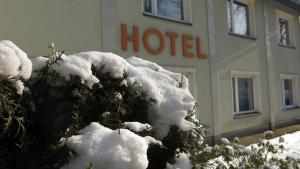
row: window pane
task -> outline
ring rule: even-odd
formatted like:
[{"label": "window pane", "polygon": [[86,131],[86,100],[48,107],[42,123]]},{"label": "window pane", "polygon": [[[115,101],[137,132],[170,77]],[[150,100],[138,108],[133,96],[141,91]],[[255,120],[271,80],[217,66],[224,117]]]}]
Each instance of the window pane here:
[{"label": "window pane", "polygon": [[232,80],[233,92],[233,100],[234,108],[234,112],[237,112],[236,107],[236,94],[235,89],[236,91],[235,83],[235,79],[233,76]]},{"label": "window pane", "polygon": [[143,2],[144,8],[144,12],[152,13],[152,0],[144,0]]},{"label": "window pane", "polygon": [[158,15],[167,17],[179,20],[183,20],[183,13],[182,0],[157,0]]},{"label": "window pane", "polygon": [[[248,12],[248,6],[240,3],[234,2],[232,8],[230,6],[230,0],[228,0],[227,3],[227,15],[229,30],[230,31],[237,34],[245,35],[249,35],[249,30]],[[231,14],[231,9],[232,11],[232,17]]]},{"label": "window pane", "polygon": [[238,88],[239,106],[239,111],[245,111],[254,110],[253,92],[253,80],[250,78],[238,78]]},{"label": "window pane", "polygon": [[248,25],[247,16],[247,10],[246,6],[243,6],[239,4],[234,3],[233,6],[233,11],[234,27],[234,32],[240,34],[246,35],[248,31],[247,29]]},{"label": "window pane", "polygon": [[286,106],[293,105],[294,105],[293,87],[293,81],[290,79],[285,79],[284,82],[284,101]]},{"label": "window pane", "polygon": [[289,44],[288,29],[288,21],[284,19],[280,18],[279,19],[279,27],[280,31],[279,29],[280,37],[280,43],[285,45]]},{"label": "window pane", "polygon": [[232,28],[231,12],[230,5],[230,1],[227,1],[227,17],[228,25],[228,29],[231,33],[233,31]]}]

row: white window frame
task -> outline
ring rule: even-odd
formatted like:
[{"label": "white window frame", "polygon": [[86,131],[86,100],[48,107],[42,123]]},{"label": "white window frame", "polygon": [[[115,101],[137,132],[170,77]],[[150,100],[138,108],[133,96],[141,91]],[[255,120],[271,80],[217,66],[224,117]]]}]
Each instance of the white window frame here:
[{"label": "white window frame", "polygon": [[[295,36],[294,29],[295,25],[294,20],[295,19],[293,15],[278,9],[275,9],[276,19],[277,35],[277,41],[279,45],[287,46],[291,46],[293,47],[295,43],[295,41],[294,34]],[[282,44],[280,41],[280,26],[279,19],[281,18],[287,20],[288,28],[288,44]]]},{"label": "white window frame", "polygon": [[188,76],[189,82],[189,89],[191,93],[195,99],[196,101],[197,99],[196,82],[196,68],[190,67],[185,67],[169,66],[163,66],[165,69],[173,72],[180,73],[184,75],[188,75],[189,77]]},{"label": "white window frame", "polygon": [[[233,13],[232,8],[233,10],[233,3],[236,2],[246,5],[248,9],[247,18],[248,16],[248,21],[247,26],[249,30],[248,31],[248,35],[246,35],[235,33],[235,32],[233,29],[232,32],[229,28],[229,24],[228,26],[228,29],[229,33],[235,34],[243,36],[256,37],[256,30],[255,13],[255,0],[229,0],[230,1],[230,10],[231,20],[231,24],[234,25]],[[227,7],[227,0],[226,1],[226,14],[228,14]],[[228,20],[227,23],[228,25]]]},{"label": "white window frame", "polygon": [[[298,99],[299,101],[298,95],[297,95],[299,90],[298,89],[298,75],[292,74],[282,74],[284,73],[280,74],[281,84],[282,103],[282,109],[285,109],[296,108],[298,104]],[[285,105],[285,97],[284,84],[284,80],[292,80],[293,94],[293,103],[294,101],[293,105]]]},{"label": "white window frame", "polygon": [[158,14],[157,4],[157,0],[151,0],[152,6],[152,11],[151,13],[147,12],[144,11],[144,5],[143,1],[145,0],[141,0],[142,2],[142,12],[146,15],[155,16],[161,18],[175,21],[179,22],[192,23],[191,4],[191,0],[182,0],[183,5],[182,8],[183,19],[181,20],[176,19],[174,18],[162,16]]},{"label": "white window frame", "polygon": [[[230,81],[231,85],[231,91],[233,107],[233,114],[236,115],[241,115],[259,112],[261,106],[260,105],[260,99],[259,76],[259,72],[240,71],[231,71],[231,77]],[[253,110],[243,111],[239,111],[239,106],[238,89],[237,78],[251,78],[253,83],[253,100],[254,108]],[[234,88],[232,82],[233,77],[235,80],[234,79],[235,85],[235,96],[233,96],[233,92]],[[236,111],[234,111],[234,104],[236,107],[235,108]],[[235,105],[234,103],[235,99],[236,101]]]}]

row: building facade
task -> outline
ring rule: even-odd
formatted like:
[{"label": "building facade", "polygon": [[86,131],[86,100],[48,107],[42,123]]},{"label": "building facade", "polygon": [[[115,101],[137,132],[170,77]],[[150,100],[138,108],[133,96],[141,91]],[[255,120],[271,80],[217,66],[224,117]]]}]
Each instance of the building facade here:
[{"label": "building facade", "polygon": [[0,2],[0,39],[8,39],[13,41],[32,57],[47,54],[47,42],[54,42],[58,48],[65,49],[66,53],[70,54],[82,51],[96,50],[116,53],[125,58],[135,56],[155,62],[169,70],[182,73],[190,79],[190,89],[198,103],[198,112],[197,116],[201,121],[209,126],[209,139],[217,139],[223,136],[239,135],[278,127],[297,122],[300,118],[300,77],[300,4],[299,0],[83,0],[30,0],[24,1],[10,0]]}]

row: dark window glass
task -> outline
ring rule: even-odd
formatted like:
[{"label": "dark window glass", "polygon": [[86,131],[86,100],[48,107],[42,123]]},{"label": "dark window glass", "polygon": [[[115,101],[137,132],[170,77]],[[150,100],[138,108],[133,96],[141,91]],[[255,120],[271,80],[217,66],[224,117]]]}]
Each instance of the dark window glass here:
[{"label": "dark window glass", "polygon": [[280,39],[280,43],[284,45],[288,45],[289,43],[289,37],[288,32],[289,34],[288,29],[289,29],[288,26],[288,20],[280,18],[279,19],[279,29]]},{"label": "dark window glass", "polygon": [[294,105],[294,101],[293,88],[293,81],[290,79],[285,79],[284,82],[284,100],[285,106],[289,106]]},{"label": "dark window glass", "polygon": [[248,15],[249,17],[248,11],[248,7],[247,5],[236,2],[235,1],[231,7],[230,2],[229,0],[227,2],[227,17],[228,21],[229,31],[238,34],[245,35],[249,35],[249,24]]},{"label": "dark window glass", "polygon": [[[234,106],[235,107],[234,110],[236,112],[241,112],[250,111],[254,110],[254,106],[253,87],[253,79],[251,78],[234,78],[232,79],[233,87]],[[238,104],[237,102],[238,99]],[[235,84],[237,83],[237,85]],[[237,91],[237,95],[236,93]],[[236,81],[237,79],[237,82]]]},{"label": "dark window glass", "polygon": [[151,13],[152,13],[152,0],[144,0],[143,2],[144,8],[144,12]]},{"label": "dark window glass", "polygon": [[253,97],[253,84],[252,79],[248,78],[238,78],[238,87],[239,107],[240,111],[245,111],[254,110]]},{"label": "dark window glass", "polygon": [[162,16],[170,18],[179,20],[183,20],[183,4],[182,0],[157,0],[157,4],[158,14],[160,16]]}]

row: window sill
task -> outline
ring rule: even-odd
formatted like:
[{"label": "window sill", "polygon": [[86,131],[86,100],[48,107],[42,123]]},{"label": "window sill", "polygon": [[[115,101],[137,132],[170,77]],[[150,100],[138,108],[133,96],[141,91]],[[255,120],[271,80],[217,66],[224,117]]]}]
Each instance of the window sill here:
[{"label": "window sill", "polygon": [[179,20],[170,18],[157,15],[154,15],[150,13],[143,12],[143,15],[146,16],[160,19],[173,22],[178,23],[184,24],[187,25],[192,25],[192,23],[187,21]]},{"label": "window sill", "polygon": [[246,35],[236,34],[238,33],[229,32],[229,35],[235,36],[248,39],[253,40],[257,40],[257,38],[253,36]]},{"label": "window sill", "polygon": [[282,110],[283,112],[287,112],[288,111],[300,109],[300,107],[296,105],[295,106],[287,107],[283,107]]},{"label": "window sill", "polygon": [[249,117],[261,115],[261,113],[259,112],[250,112],[248,113],[237,113],[234,115],[234,119],[244,118]]},{"label": "window sill", "polygon": [[279,46],[292,49],[296,49],[296,47],[291,45],[287,45],[279,43],[278,46]]}]

